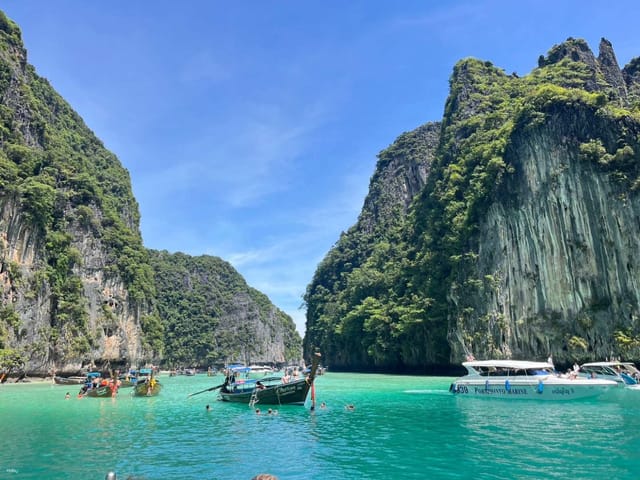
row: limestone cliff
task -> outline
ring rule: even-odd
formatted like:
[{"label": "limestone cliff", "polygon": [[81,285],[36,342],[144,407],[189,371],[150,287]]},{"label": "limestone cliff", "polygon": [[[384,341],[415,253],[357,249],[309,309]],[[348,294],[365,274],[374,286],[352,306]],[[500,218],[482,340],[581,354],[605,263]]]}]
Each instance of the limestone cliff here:
[{"label": "limestone cliff", "polygon": [[280,363],[297,362],[302,358],[301,339],[291,318],[273,305],[265,295],[250,287],[237,271],[227,262],[217,257],[209,256],[195,256],[151,250],[150,255],[155,274],[158,293],[158,307],[165,327],[166,353],[164,361],[166,365],[177,367],[221,365],[231,362],[241,361],[248,364],[256,362],[276,362]]},{"label": "limestone cliff", "polygon": [[[367,276],[367,264],[376,262],[379,255],[376,250],[387,243],[380,241],[391,232],[400,230],[414,198],[424,188],[439,141],[440,123],[432,122],[400,135],[393,144],[379,154],[375,172],[371,179],[369,190],[356,225],[344,233],[319,266],[306,292],[307,318],[304,352],[309,355],[317,346],[323,353],[324,362],[337,369],[346,368],[371,369],[372,360],[360,343],[362,326],[355,326],[355,342],[332,332],[347,312],[344,304],[356,303],[355,297],[348,300],[340,298],[347,290],[347,282],[351,283],[351,288],[358,288],[363,296],[371,294],[380,283],[376,278]],[[355,287],[355,278],[361,278],[363,285]]]},{"label": "limestone cliff", "polygon": [[[207,365],[231,359],[275,362],[301,359],[301,341],[291,318],[275,307],[265,295],[251,288],[229,264],[219,259],[149,251],[143,245],[139,227],[139,212],[128,173],[114,155],[106,149],[78,115],[28,63],[19,28],[0,11],[0,374],[4,355],[24,357],[28,374],[77,373],[88,368],[119,368],[164,360],[166,364]],[[178,265],[185,267],[179,271],[171,270]]]},{"label": "limestone cliff", "polygon": [[[145,266],[145,253],[138,228],[139,219],[138,206],[133,197],[128,174],[114,155],[107,151],[74,111],[28,63],[18,27],[0,12],[0,347],[17,350],[27,357],[26,370],[32,373],[45,373],[51,370],[74,372],[92,363],[98,365],[152,359],[161,353],[161,344],[152,345],[154,323],[150,301],[154,292],[150,266]],[[145,324],[149,334],[145,340]]]},{"label": "limestone cliff", "polygon": [[[615,356],[640,359],[640,297],[637,252],[640,245],[640,205],[637,191],[640,186],[640,79],[637,58],[620,70],[611,43],[602,38],[597,58],[583,40],[570,38],[539,59],[539,67],[524,77],[508,75],[488,62],[465,58],[455,66],[437,144],[425,169],[427,176],[408,211],[385,209],[387,201],[372,187],[361,217],[375,219],[365,226],[361,222],[344,235],[320,265],[307,291],[308,315],[305,348],[318,347],[328,352],[327,364],[344,368],[429,371],[462,361],[466,356],[544,359],[551,353],[561,363]],[[405,178],[390,176],[385,181],[391,186]],[[384,218],[370,216],[370,211],[384,211]],[[365,249],[360,248],[363,235],[369,239]],[[374,188],[385,192],[385,184]],[[384,178],[380,169],[374,177]]]},{"label": "limestone cliff", "polygon": [[[572,85],[597,95],[590,96],[558,91],[550,95],[539,90],[529,98],[536,110],[515,112],[515,125],[509,133],[503,159],[510,170],[479,222],[474,260],[458,270],[451,292],[450,339],[453,351],[452,359],[462,359],[469,351],[480,357],[546,358],[549,353],[563,363],[586,359],[598,360],[613,356],[640,358],[638,346],[640,293],[638,281],[639,264],[636,252],[640,246],[640,199],[637,192],[640,163],[640,118],[637,114],[637,100],[626,93],[637,88],[633,81],[624,81],[609,42],[603,39],[597,61],[582,41],[571,40],[553,49],[541,67],[557,66],[570,57],[580,63],[574,69],[584,68],[584,85]],[[617,106],[632,107],[628,110],[619,110]]]}]

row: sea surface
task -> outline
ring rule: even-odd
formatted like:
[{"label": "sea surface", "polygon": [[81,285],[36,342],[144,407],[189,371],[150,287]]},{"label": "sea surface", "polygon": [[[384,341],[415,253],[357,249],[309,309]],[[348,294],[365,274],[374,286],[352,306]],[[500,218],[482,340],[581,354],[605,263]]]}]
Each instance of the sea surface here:
[{"label": "sea surface", "polygon": [[[305,406],[278,406],[278,415],[267,415],[263,405],[259,416],[248,406],[218,402],[214,391],[188,397],[188,395],[222,383],[222,376],[159,376],[165,388],[157,398],[134,398],[123,388],[115,399],[76,398],[77,388],[46,383],[0,385],[0,479],[103,479],[110,470],[120,479],[214,479],[249,480],[258,473],[270,473],[282,480],[315,479],[348,480],[359,479],[640,479],[640,390],[596,400],[568,402],[461,398],[447,392],[453,378],[329,373],[316,378],[316,409],[311,411],[309,398]],[[67,390],[73,396],[65,401]],[[352,402],[354,410],[344,408]]]}]

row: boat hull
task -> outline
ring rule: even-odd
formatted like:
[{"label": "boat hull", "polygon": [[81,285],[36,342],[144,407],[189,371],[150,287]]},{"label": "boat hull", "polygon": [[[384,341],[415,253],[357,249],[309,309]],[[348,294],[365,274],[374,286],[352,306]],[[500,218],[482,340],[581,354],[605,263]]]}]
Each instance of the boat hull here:
[{"label": "boat hull", "polygon": [[133,392],[134,396],[146,397],[157,396],[160,392],[163,386],[157,380],[153,380],[150,385],[148,382],[137,383],[134,387],[134,391]]},{"label": "boat hull", "polygon": [[459,397],[502,398],[512,400],[525,400],[529,399],[563,401],[593,398],[618,389],[615,383],[598,381],[582,380],[574,380],[564,381],[553,377],[539,380],[531,379],[493,379],[489,380],[483,379],[472,379],[466,380],[462,378],[455,381],[451,386],[450,391]]},{"label": "boat hull", "polygon": [[84,384],[86,380],[85,376],[80,377],[82,376],[63,377],[55,376],[54,379],[55,384],[62,385],[77,385]]},{"label": "boat hull", "polygon": [[117,389],[113,389],[108,385],[104,386],[101,386],[87,390],[86,396],[90,397],[105,398],[115,396],[117,392]]},{"label": "boat hull", "polygon": [[303,379],[295,382],[268,387],[263,390],[251,390],[238,392],[228,391],[220,391],[219,395],[219,399],[226,402],[231,402],[248,404],[277,405],[289,404],[294,405],[304,405],[312,383]]}]

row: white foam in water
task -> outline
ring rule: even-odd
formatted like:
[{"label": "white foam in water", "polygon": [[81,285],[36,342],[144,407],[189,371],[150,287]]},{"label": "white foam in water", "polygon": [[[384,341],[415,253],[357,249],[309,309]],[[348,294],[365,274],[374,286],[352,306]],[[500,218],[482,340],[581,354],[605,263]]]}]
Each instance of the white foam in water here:
[{"label": "white foam in water", "polygon": [[404,393],[413,394],[434,394],[439,395],[444,394],[448,394],[448,392],[442,390],[436,389],[413,389],[411,390],[404,390]]}]

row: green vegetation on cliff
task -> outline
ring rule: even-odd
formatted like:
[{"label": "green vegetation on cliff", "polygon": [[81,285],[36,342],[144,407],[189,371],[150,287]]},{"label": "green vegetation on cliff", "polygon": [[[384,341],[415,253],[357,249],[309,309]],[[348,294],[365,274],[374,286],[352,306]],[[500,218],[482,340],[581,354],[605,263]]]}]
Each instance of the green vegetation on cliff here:
[{"label": "green vegetation on cliff", "polygon": [[165,330],[165,364],[175,366],[204,366],[240,360],[247,361],[258,358],[265,360],[276,360],[276,352],[280,349],[281,361],[296,360],[301,357],[301,340],[290,317],[273,306],[265,295],[247,285],[245,281],[230,264],[217,257],[209,256],[194,257],[180,253],[149,250],[158,291],[158,307]]},{"label": "green vegetation on cliff", "polygon": [[[541,59],[538,68],[523,78],[506,74],[488,62],[471,59],[462,60],[455,66],[437,147],[424,190],[417,196],[408,214],[381,221],[385,228],[363,230],[360,223],[343,235],[319,266],[305,296],[308,308],[305,348],[318,347],[328,354],[327,363],[344,368],[427,369],[431,366],[450,363],[450,342],[456,342],[455,319],[478,316],[472,300],[479,289],[492,289],[492,279],[474,277],[479,250],[478,230],[490,206],[501,198],[503,184],[516,173],[510,153],[513,141],[542,126],[553,116],[565,113],[575,124],[573,137],[567,139],[582,160],[590,160],[628,193],[637,189],[640,182],[640,116],[635,104],[617,96],[600,71],[593,66],[597,63],[583,41],[571,39]],[[388,157],[402,143],[407,150],[407,137],[403,136],[379,157]],[[424,151],[417,140],[414,147],[417,162]],[[372,179],[370,191],[378,188]],[[378,196],[370,201],[383,203]]]},{"label": "green vegetation on cliff", "polygon": [[[138,206],[133,196],[128,173],[87,127],[79,116],[25,60],[26,56],[18,27],[0,11],[0,203],[6,205],[11,202],[19,206],[21,216],[36,235],[45,260],[35,275],[36,280],[31,287],[33,297],[50,294],[51,323],[41,334],[48,339],[54,359],[81,358],[94,346],[95,341],[88,327],[88,313],[82,283],[76,271],[83,261],[72,241],[84,232],[99,238],[107,256],[105,263],[112,266],[106,275],[120,278],[126,285],[130,301],[144,313],[155,293],[152,273],[138,228],[139,220]],[[146,345],[159,354],[162,348],[158,322],[147,321],[142,324],[151,340]],[[12,327],[19,338],[20,330],[12,320],[12,313],[0,316],[0,332]],[[5,270],[9,262],[3,251],[0,260]],[[5,298],[11,292],[3,292]]]}]

